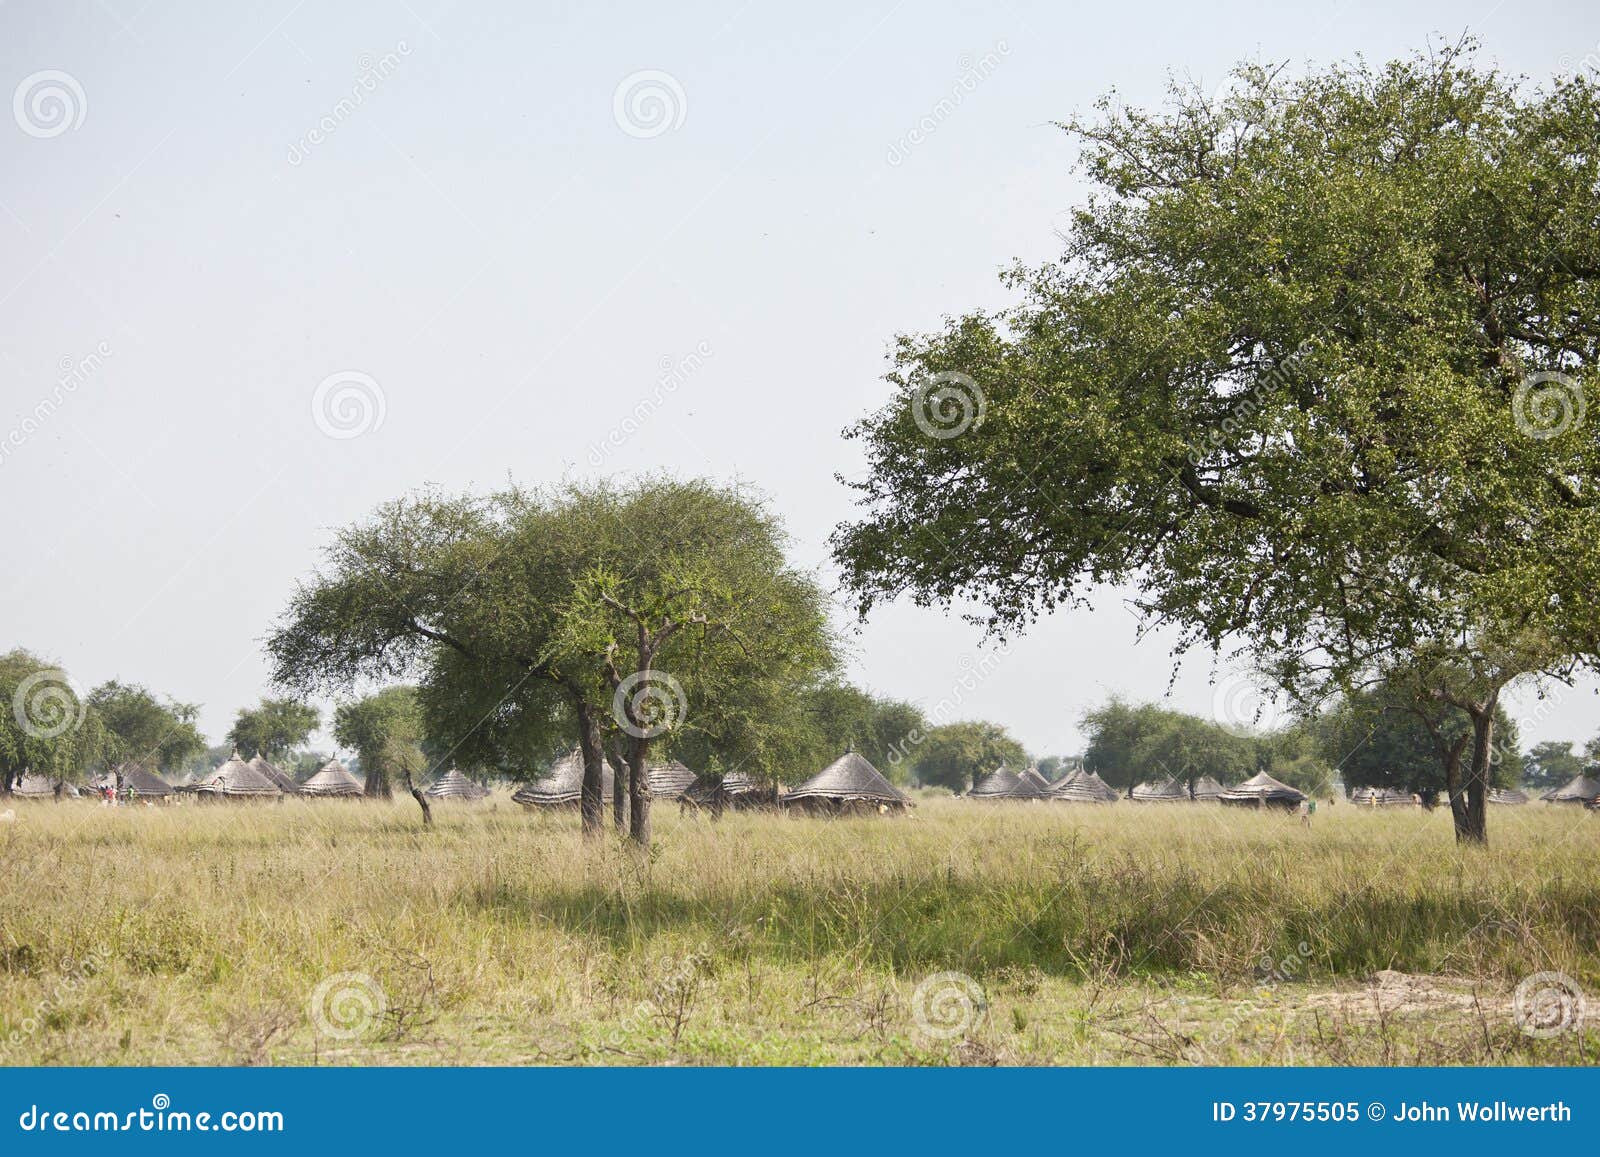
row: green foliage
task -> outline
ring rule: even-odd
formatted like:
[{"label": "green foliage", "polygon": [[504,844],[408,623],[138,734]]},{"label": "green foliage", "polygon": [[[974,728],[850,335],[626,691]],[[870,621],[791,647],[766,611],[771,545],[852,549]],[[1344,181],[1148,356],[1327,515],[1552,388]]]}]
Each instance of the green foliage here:
[{"label": "green foliage", "polygon": [[1583,771],[1587,761],[1584,757],[1574,753],[1572,742],[1545,741],[1534,745],[1525,758],[1523,781],[1528,787],[1542,789],[1559,786],[1569,781]]},{"label": "green foliage", "polygon": [[421,751],[423,732],[422,714],[415,687],[401,685],[389,688],[336,708],[332,732],[339,745],[356,751],[366,780],[366,795],[388,798],[392,793],[394,779],[408,773],[420,773],[424,760]]},{"label": "green foliage", "polygon": [[304,743],[321,724],[320,712],[313,706],[293,698],[264,698],[256,708],[240,710],[227,736],[229,742],[248,758],[258,753],[270,760],[276,761]]},{"label": "green foliage", "polygon": [[924,785],[945,787],[956,793],[964,792],[975,784],[979,778],[1004,764],[1015,772],[1029,765],[1026,750],[1000,725],[981,721],[966,721],[937,726],[928,730],[914,750],[914,776]]},{"label": "green foliage", "polygon": [[26,770],[38,773],[61,783],[78,780],[90,766],[104,760],[114,743],[102,720],[63,669],[25,650],[15,649],[0,656],[0,789],[7,792]]},{"label": "green foliage", "polygon": [[170,772],[180,770],[206,750],[206,742],[194,723],[199,709],[197,705],[179,703],[170,699],[159,699],[145,687],[112,680],[97,687],[88,695],[89,706],[102,718],[111,740],[101,762],[108,764],[129,760],[136,761],[155,771]]},{"label": "green foliage", "polygon": [[[1320,715],[1306,721],[1303,729],[1327,763],[1336,767],[1347,788],[1378,787],[1431,797],[1447,789],[1435,740],[1423,719],[1379,687],[1350,696]],[[1491,779],[1495,785],[1514,788],[1523,774],[1516,725],[1502,707],[1497,716],[1498,748]],[[1445,743],[1465,743],[1470,737],[1472,722],[1464,711],[1447,708],[1439,724]]]}]

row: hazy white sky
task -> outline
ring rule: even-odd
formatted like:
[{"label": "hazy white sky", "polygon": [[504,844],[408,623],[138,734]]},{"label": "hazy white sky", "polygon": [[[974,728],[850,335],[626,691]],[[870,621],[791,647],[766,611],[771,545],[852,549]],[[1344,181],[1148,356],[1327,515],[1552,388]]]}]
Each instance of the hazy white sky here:
[{"label": "hazy white sky", "polygon": [[[267,688],[260,640],[331,530],[425,482],[456,489],[655,468],[755,483],[785,516],[803,563],[825,567],[827,534],[852,508],[836,478],[862,464],[839,430],[881,401],[888,339],[958,311],[1003,302],[999,268],[1052,256],[1065,215],[1084,195],[1067,138],[1051,125],[1114,86],[1132,104],[1157,100],[1169,71],[1213,86],[1239,58],[1323,62],[1357,53],[1381,60],[1470,28],[1504,69],[1537,77],[1600,64],[1600,9],[1589,3],[1163,4],[550,5],[422,0],[338,5],[7,1],[0,19],[0,251],[0,596],[7,611],[0,646],[23,645],[57,658],[85,685],[118,676],[203,705],[202,726],[214,739]],[[854,638],[856,678],[873,689],[1003,722],[1038,753],[1076,751],[1080,711],[1115,690],[1212,715],[1217,696],[1208,663],[1191,660],[1174,683],[1164,640],[1135,643],[1136,620],[1110,592],[1094,611],[1056,615],[998,656],[959,618],[903,605],[882,611]],[[1584,738],[1600,729],[1600,705],[1589,685],[1524,712],[1525,738]],[[663,390],[663,367],[687,367]]]}]

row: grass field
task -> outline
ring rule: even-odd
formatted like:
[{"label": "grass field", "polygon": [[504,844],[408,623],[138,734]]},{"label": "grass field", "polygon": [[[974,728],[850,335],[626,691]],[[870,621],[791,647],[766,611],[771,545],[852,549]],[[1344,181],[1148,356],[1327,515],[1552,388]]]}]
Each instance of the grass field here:
[{"label": "grass field", "polygon": [[[613,841],[582,847],[573,815],[529,815],[505,801],[435,807],[436,827],[422,831],[415,805],[292,801],[279,805],[107,809],[91,803],[21,803],[0,836],[0,1063],[519,1064],[1101,1064],[1594,1063],[1600,1056],[1600,818],[1541,805],[1494,810],[1489,851],[1458,851],[1446,815],[1323,807],[1311,831],[1291,817],[1192,805],[985,805],[928,797],[911,818],[823,821],[732,814],[716,825],[660,806],[656,850],[646,862]],[[1593,996],[1588,1025],[1536,1037],[1520,1029],[1512,994],[1521,980],[1558,971]]]}]

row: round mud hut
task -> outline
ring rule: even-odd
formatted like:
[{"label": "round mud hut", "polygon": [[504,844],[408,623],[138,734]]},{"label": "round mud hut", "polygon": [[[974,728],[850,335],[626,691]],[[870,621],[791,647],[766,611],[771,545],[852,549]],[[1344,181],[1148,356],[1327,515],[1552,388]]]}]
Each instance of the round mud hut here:
[{"label": "round mud hut", "polygon": [[1273,778],[1264,771],[1236,786],[1226,790],[1218,797],[1221,803],[1238,806],[1271,807],[1293,809],[1308,798],[1306,794]]},{"label": "round mud hut", "polygon": [[780,803],[791,813],[827,816],[903,813],[911,801],[900,792],[861,754],[850,750],[833,763],[783,796]]}]

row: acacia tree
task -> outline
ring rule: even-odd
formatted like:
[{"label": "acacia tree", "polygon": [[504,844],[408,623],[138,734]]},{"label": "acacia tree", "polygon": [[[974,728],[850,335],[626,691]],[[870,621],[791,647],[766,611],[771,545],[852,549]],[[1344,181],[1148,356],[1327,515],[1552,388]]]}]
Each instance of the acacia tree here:
[{"label": "acacia tree", "polygon": [[364,794],[370,797],[388,799],[394,794],[391,773],[412,770],[411,761],[397,758],[407,745],[416,746],[421,742],[422,724],[416,688],[402,685],[389,688],[336,708],[332,732],[338,743],[357,752],[365,779]]},{"label": "acacia tree", "polygon": [[[1339,66],[1292,81],[1271,70],[1247,67],[1221,102],[1180,87],[1154,112],[1100,105],[1097,116],[1069,123],[1099,191],[1075,215],[1061,261],[1009,275],[1023,302],[1000,315],[972,314],[897,344],[893,402],[850,432],[867,446],[862,518],[837,532],[834,549],[862,610],[905,592],[924,602],[978,601],[992,630],[1012,630],[1106,582],[1134,585],[1143,614],[1178,631],[1180,649],[1240,650],[1302,696],[1353,689],[1416,655],[1448,656],[1426,694],[1460,707],[1475,723],[1456,836],[1481,842],[1497,698],[1516,679],[1593,664],[1600,635],[1600,443],[1584,420],[1600,335],[1600,107],[1591,78],[1570,76],[1538,90],[1477,66],[1469,43],[1383,67]],[[1538,647],[1502,646],[1516,636],[1539,638]]]},{"label": "acacia tree", "polygon": [[[622,486],[605,483],[457,498],[423,494],[385,505],[370,522],[341,531],[328,551],[324,572],[301,587],[268,644],[278,682],[299,689],[345,689],[362,680],[415,676],[429,733],[478,765],[521,768],[576,738],[585,766],[580,810],[586,835],[603,831],[601,788],[607,736],[628,727],[651,735],[628,735],[619,759],[626,771],[647,758],[656,738],[687,726],[741,739],[746,750],[763,750],[761,704],[831,668],[835,661],[822,595],[814,582],[786,565],[781,527],[761,506],[739,490],[657,477]],[[648,780],[628,774],[632,836],[648,842]],[[654,711],[677,701],[671,685],[656,673],[670,674],[693,709],[666,719]]]},{"label": "acacia tree", "polygon": [[15,649],[0,656],[0,797],[10,796],[25,771],[51,778],[58,800],[67,783],[78,778],[93,763],[104,758],[112,742],[99,715],[62,668],[25,650]]},{"label": "acacia tree", "polygon": [[207,746],[195,723],[199,706],[160,698],[143,686],[111,680],[94,688],[87,697],[88,706],[99,715],[108,733],[108,744],[102,760],[108,764],[132,760],[159,771],[170,772],[180,768],[205,751]]},{"label": "acacia tree", "polygon": [[977,784],[978,780],[1003,764],[1017,771],[1027,766],[1027,751],[1000,725],[982,721],[963,721],[930,728],[916,748],[914,773],[921,783],[942,786],[958,793]]},{"label": "acacia tree", "polygon": [[321,715],[317,708],[293,698],[263,698],[256,708],[241,708],[227,737],[234,747],[243,752],[254,752],[272,760],[278,760],[306,742],[309,737],[321,724]]}]

